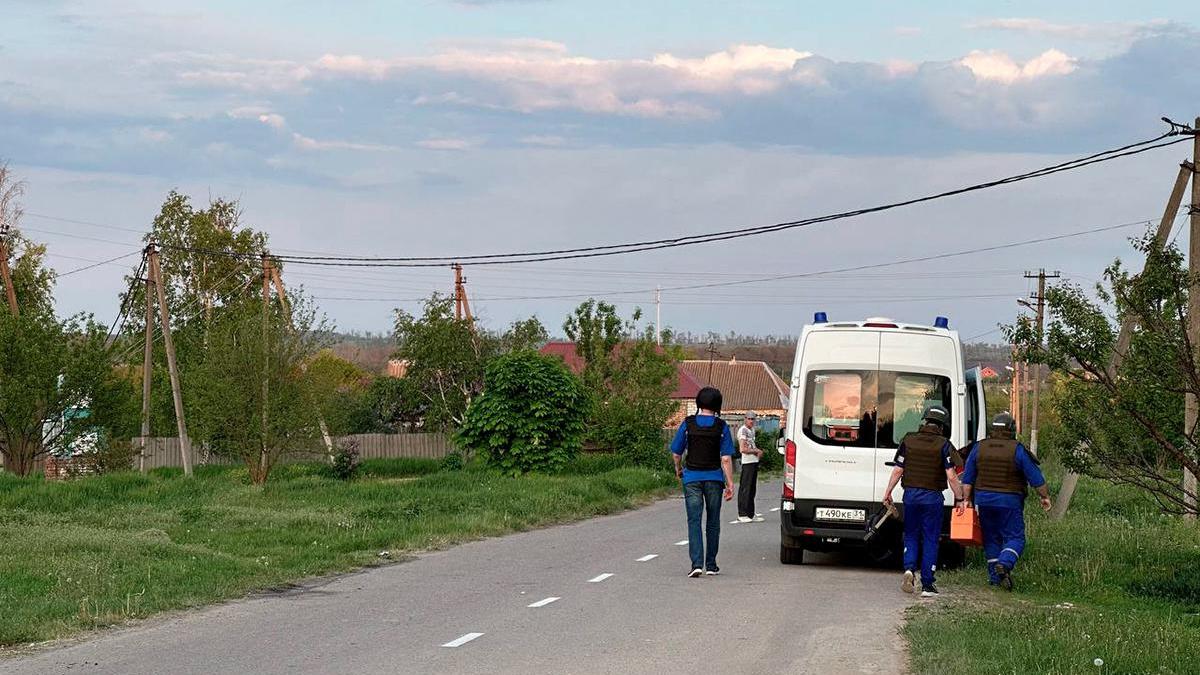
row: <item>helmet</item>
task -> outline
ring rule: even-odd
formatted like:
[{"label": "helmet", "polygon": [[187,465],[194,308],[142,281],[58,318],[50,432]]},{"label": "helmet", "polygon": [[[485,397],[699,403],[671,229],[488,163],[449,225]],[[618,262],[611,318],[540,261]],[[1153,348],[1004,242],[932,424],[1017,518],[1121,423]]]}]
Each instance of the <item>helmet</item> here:
[{"label": "helmet", "polygon": [[1012,415],[1006,411],[995,416],[990,426],[990,431],[992,434],[1003,435],[1010,437],[1014,436],[1016,431],[1016,423]]},{"label": "helmet", "polygon": [[698,393],[695,400],[697,408],[702,409],[711,410],[719,414],[722,406],[722,395],[719,389],[709,386],[705,386]]},{"label": "helmet", "polygon": [[950,425],[949,413],[944,407],[935,405],[927,408],[922,419],[927,423],[937,424],[944,429],[948,429]]}]

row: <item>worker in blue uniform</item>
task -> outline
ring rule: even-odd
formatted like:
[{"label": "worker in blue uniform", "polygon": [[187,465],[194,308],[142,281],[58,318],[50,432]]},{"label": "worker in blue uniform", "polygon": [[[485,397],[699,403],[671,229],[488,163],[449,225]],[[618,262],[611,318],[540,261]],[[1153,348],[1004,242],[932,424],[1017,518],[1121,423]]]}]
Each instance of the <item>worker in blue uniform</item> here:
[{"label": "worker in blue uniform", "polygon": [[1009,413],[1001,413],[995,417],[989,428],[988,438],[976,443],[969,455],[962,478],[965,502],[961,509],[970,508],[972,504],[978,509],[990,583],[1010,591],[1013,587],[1012,573],[1025,547],[1026,539],[1023,509],[1027,484],[1038,492],[1042,509],[1050,511],[1052,504],[1047,484],[1036,459],[1015,437],[1015,421]]},{"label": "worker in blue uniform", "polygon": [[926,410],[920,428],[915,432],[907,434],[899,445],[893,462],[895,466],[882,499],[887,507],[893,503],[892,493],[898,482],[903,486],[903,515],[904,571],[901,588],[906,593],[914,593],[916,571],[919,565],[922,597],[936,597],[935,572],[944,516],[944,493],[949,485],[958,501],[961,491],[953,459],[957,452],[947,437],[950,426],[949,412],[941,406],[932,406]]}]

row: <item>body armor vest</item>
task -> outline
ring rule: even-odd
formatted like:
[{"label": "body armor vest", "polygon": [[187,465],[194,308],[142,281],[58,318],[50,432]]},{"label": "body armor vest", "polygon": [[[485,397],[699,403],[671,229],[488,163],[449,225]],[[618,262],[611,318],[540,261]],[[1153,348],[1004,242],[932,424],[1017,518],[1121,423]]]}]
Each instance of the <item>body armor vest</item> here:
[{"label": "body armor vest", "polygon": [[1024,495],[1026,490],[1026,479],[1014,460],[1019,443],[1015,439],[989,438],[979,443],[977,462],[976,490]]},{"label": "body armor vest", "polygon": [[942,451],[949,440],[934,431],[924,429],[920,431],[908,434],[902,442],[906,450],[904,466],[901,483],[904,488],[921,488],[941,492],[947,488],[947,479]]},{"label": "body armor vest", "polygon": [[720,457],[721,446],[726,426],[725,422],[719,418],[714,420],[714,425],[707,427],[699,426],[694,415],[686,419],[687,446],[686,467],[691,470],[702,471],[714,470],[721,468]]}]

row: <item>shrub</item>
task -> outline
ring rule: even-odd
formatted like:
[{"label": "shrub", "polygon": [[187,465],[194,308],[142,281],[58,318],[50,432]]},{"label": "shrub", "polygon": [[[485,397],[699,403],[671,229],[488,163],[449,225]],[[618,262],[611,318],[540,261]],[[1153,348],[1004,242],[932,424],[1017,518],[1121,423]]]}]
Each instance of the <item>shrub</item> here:
[{"label": "shrub", "polygon": [[456,435],[456,441],[464,448],[478,451],[487,463],[510,475],[533,471],[558,471],[576,454],[582,445],[586,399],[580,382],[559,359],[524,350],[501,357],[489,364],[486,372],[484,393],[473,401],[468,409],[464,423]]},{"label": "shrub", "polygon": [[440,462],[440,470],[447,471],[461,471],[465,466],[465,460],[462,452],[458,451],[453,451],[444,456]]},{"label": "shrub", "polygon": [[345,481],[353,480],[359,468],[359,455],[357,442],[351,441],[339,445],[334,455],[331,467],[331,472],[335,478]]}]

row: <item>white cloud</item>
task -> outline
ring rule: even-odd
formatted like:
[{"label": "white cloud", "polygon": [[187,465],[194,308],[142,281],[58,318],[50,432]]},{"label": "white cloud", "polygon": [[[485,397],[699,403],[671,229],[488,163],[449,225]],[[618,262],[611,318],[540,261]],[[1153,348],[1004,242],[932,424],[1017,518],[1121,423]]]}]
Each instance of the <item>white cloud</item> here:
[{"label": "white cloud", "polygon": [[302,150],[309,151],[345,150],[352,151],[383,152],[395,151],[401,149],[395,146],[380,144],[364,143],[341,140],[319,140],[294,132],[291,136],[296,147]]},{"label": "white cloud", "polygon": [[736,45],[728,49],[698,58],[680,58],[668,53],[656,54],[651,61],[653,65],[668,69],[688,79],[680,85],[686,90],[706,92],[736,91],[746,94],[757,94],[776,90],[783,82],[778,76],[790,72],[798,61],[811,57],[812,53],[786,48],[774,48],[763,45]]},{"label": "white cloud", "polygon": [[237,119],[249,119],[256,120],[275,129],[280,130],[287,128],[287,123],[286,118],[282,115],[262,106],[242,106],[233,109],[228,112],[229,117]]},{"label": "white cloud", "polygon": [[140,129],[138,133],[140,139],[149,143],[160,143],[172,140],[173,137],[171,133],[162,129],[145,127]]},{"label": "white cloud", "polygon": [[535,146],[550,147],[559,147],[565,145],[567,141],[566,137],[555,135],[530,135],[519,138],[519,140],[522,144]]},{"label": "white cloud", "polygon": [[1077,60],[1056,49],[1051,49],[1020,65],[1006,53],[994,50],[988,51],[974,50],[958,62],[971,71],[976,79],[1010,84],[1023,80],[1031,80],[1043,77],[1071,74],[1077,67]]},{"label": "white cloud", "polygon": [[476,146],[477,142],[461,138],[446,137],[442,138],[434,138],[422,140],[414,144],[420,148],[436,150],[448,150],[457,151],[466,150]]}]

